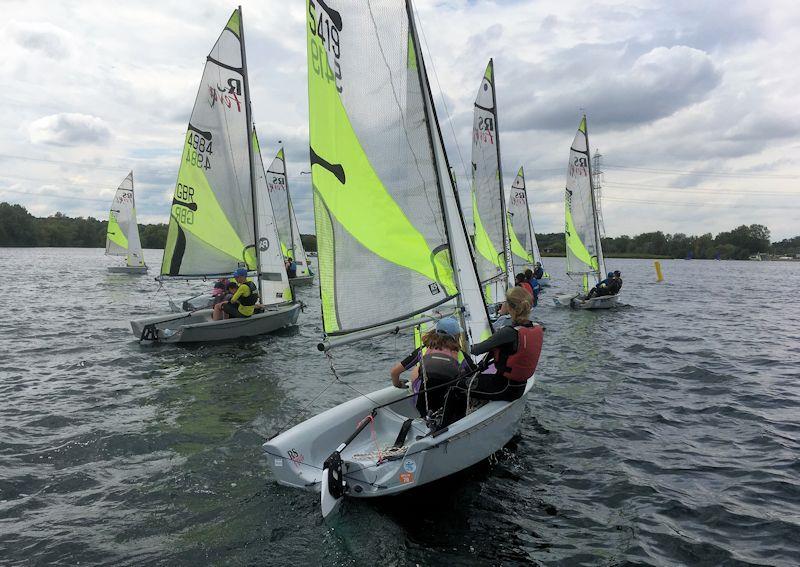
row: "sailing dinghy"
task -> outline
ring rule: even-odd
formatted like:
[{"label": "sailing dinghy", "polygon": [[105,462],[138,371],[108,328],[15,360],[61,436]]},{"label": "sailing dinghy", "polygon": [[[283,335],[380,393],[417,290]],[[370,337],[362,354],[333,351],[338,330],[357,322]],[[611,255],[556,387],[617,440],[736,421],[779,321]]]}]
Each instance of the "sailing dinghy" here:
[{"label": "sailing dinghy", "polygon": [[207,58],[202,80],[187,130],[171,211],[166,245],[159,280],[210,280],[229,276],[236,268],[245,267],[256,280],[263,311],[246,318],[212,320],[212,308],[131,321],[133,333],[141,339],[168,342],[216,341],[263,334],[296,324],[301,305],[293,302],[281,252],[257,136],[252,124],[241,7],[233,13]]},{"label": "sailing dinghy", "polygon": [[290,279],[290,285],[295,286],[312,285],[314,276],[310,269],[306,253],[303,245],[290,194],[286,170],[284,149],[282,146],[267,170],[267,185],[275,214],[275,218],[283,256],[293,258],[297,267],[296,272],[296,277]]},{"label": "sailing dinghy", "polygon": [[475,245],[478,274],[484,289],[484,298],[492,313],[503,300],[506,289],[515,285],[507,232],[505,202],[500,154],[493,62],[490,58],[474,104],[472,151],[472,203]]},{"label": "sailing dinghy", "polygon": [[[449,311],[459,318],[469,343],[485,339],[492,331],[467,235],[452,182],[409,0],[385,1],[379,10],[346,0],[307,1],[307,33],[311,162],[323,321],[326,338],[323,351],[433,321],[436,310]],[[482,460],[503,447],[515,432],[534,379],[529,379],[524,396],[512,402],[490,401],[447,427],[434,432],[418,414],[406,390],[389,387],[360,396],[321,413],[270,439],[263,447],[272,476],[282,485],[320,491],[322,515],[328,515],[343,498],[368,498],[400,493],[455,473]],[[374,369],[376,383],[386,382],[387,368],[378,364]]]},{"label": "sailing dinghy", "polygon": [[107,269],[109,273],[116,273],[136,275],[147,274],[147,267],[144,261],[136,217],[133,178],[132,170],[118,187],[110,210],[107,228],[106,255],[115,256],[126,256],[126,266],[109,266]]},{"label": "sailing dinghy", "polygon": [[602,250],[595,194],[592,177],[586,117],[584,114],[571,146],[567,174],[565,197],[565,230],[567,275],[572,279],[577,279],[581,287],[577,293],[556,295],[553,299],[556,305],[580,309],[605,309],[615,307],[618,301],[618,295],[603,296],[587,299],[588,291],[603,279],[605,272],[605,264]]},{"label": "sailing dinghy", "polygon": [[[508,229],[512,262],[515,272],[523,272],[527,269],[533,270],[536,262],[543,264],[531,218],[523,167],[521,166],[512,186],[508,201]],[[538,280],[540,286],[545,287],[550,286],[550,275],[545,272],[543,277]]]}]

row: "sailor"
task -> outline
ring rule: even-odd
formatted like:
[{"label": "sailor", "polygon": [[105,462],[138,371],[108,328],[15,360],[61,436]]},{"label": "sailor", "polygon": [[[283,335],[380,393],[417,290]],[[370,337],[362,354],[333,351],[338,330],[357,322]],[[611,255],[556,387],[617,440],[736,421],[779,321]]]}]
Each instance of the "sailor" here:
[{"label": "sailor", "polygon": [[434,412],[442,407],[447,388],[445,384],[454,383],[462,372],[468,372],[473,369],[471,359],[463,355],[460,340],[462,332],[459,322],[453,317],[445,317],[438,321],[433,329],[422,335],[421,341],[422,345],[400,362],[394,365],[390,372],[393,385],[398,388],[406,387],[407,383],[399,378],[405,370],[412,370],[411,378],[413,390],[416,394],[416,408],[424,418],[429,412]]},{"label": "sailor", "polygon": [[474,355],[489,354],[481,363],[482,372],[462,380],[448,392],[442,426],[446,426],[465,415],[467,398],[478,399],[512,401],[522,396],[528,379],[533,376],[538,363],[543,341],[543,327],[530,321],[531,298],[524,290],[516,287],[508,291],[500,313],[510,315],[514,325],[503,327],[486,340],[471,347],[470,352]]},{"label": "sailor", "polygon": [[537,279],[538,280],[542,279],[544,276],[544,271],[542,266],[540,262],[536,262],[534,268],[533,273],[533,277]]},{"label": "sailor", "polygon": [[520,287],[526,291],[531,295],[532,299],[534,294],[531,284],[528,281],[523,273],[518,273],[515,277],[515,283],[516,287]]},{"label": "sailor", "polygon": [[541,286],[538,280],[535,276],[534,278],[534,273],[531,269],[526,269],[524,273],[526,280],[531,287],[533,294],[533,302],[532,306],[538,306],[538,298],[541,291]]},{"label": "sailor", "polygon": [[288,278],[292,279],[296,277],[296,273],[297,265],[294,261],[292,257],[287,257],[285,264],[286,269]]},{"label": "sailor", "polygon": [[614,272],[607,272],[607,278],[599,282],[596,286],[592,288],[587,296],[587,299],[590,299],[594,297],[612,295],[612,283],[614,279]]},{"label": "sailor", "polygon": [[238,286],[235,292],[229,301],[222,302],[214,306],[213,320],[221,320],[224,314],[225,318],[246,318],[252,316],[254,312],[254,307],[258,300],[258,290],[255,284],[247,279],[247,268],[238,268],[233,272],[233,277]]},{"label": "sailor", "polygon": [[623,281],[621,277],[621,271],[617,270],[613,272],[614,274],[614,290],[615,288],[614,294],[618,294],[621,289],[623,284]]}]

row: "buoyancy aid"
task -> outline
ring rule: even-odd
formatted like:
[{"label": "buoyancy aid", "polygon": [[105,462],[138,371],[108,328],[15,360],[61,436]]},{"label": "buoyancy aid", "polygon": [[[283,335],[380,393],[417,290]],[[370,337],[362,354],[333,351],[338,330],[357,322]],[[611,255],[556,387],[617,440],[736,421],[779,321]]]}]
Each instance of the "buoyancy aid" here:
[{"label": "buoyancy aid", "polygon": [[258,299],[258,290],[256,285],[252,281],[248,281],[243,285],[247,285],[250,290],[250,294],[247,296],[239,296],[238,303],[243,306],[249,307],[253,306],[257,303]]},{"label": "buoyancy aid", "polygon": [[510,348],[498,347],[492,350],[492,354],[497,374],[517,382],[526,382],[534,373],[538,363],[543,343],[543,330],[541,326],[528,323],[528,325],[513,327],[517,332],[517,348],[513,353]]},{"label": "buoyancy aid", "polygon": [[525,281],[524,281],[519,284],[519,287],[521,287],[526,291],[532,296],[533,298],[534,294],[533,288],[529,282]]},{"label": "buoyancy aid", "polygon": [[[424,366],[424,371],[428,377],[435,376],[442,378],[457,377],[459,373],[461,363],[463,360],[463,353],[459,352],[457,356],[454,356],[452,351],[441,349],[437,349],[422,347],[420,354],[421,359],[420,364]],[[420,368],[420,377],[422,377],[422,368]]]}]

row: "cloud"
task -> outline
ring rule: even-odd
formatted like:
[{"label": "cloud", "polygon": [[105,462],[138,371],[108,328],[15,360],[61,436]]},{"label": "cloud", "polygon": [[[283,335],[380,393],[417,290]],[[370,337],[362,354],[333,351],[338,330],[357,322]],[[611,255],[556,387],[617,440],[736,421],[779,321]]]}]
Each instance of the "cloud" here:
[{"label": "cloud", "polygon": [[75,113],[61,113],[43,117],[31,123],[29,127],[30,139],[32,143],[41,143],[62,146],[97,145],[105,143],[110,137],[111,133],[110,128],[104,120],[95,116]]},{"label": "cloud", "polygon": [[661,46],[641,55],[628,67],[617,61],[610,61],[611,65],[595,65],[592,71],[585,67],[585,62],[570,62],[565,66],[574,68],[565,73],[562,67],[552,67],[549,72],[551,80],[537,82],[546,85],[528,101],[515,100],[509,112],[510,121],[505,122],[515,130],[541,129],[560,130],[573,126],[581,108],[591,113],[593,125],[621,127],[651,122],[671,115],[679,110],[702,100],[720,83],[722,74],[705,52],[686,46],[665,47]]},{"label": "cloud", "polygon": [[70,56],[70,37],[68,32],[52,24],[45,22],[26,23],[16,22],[11,22],[6,30],[16,44],[30,51],[41,53],[52,59],[61,60]]}]

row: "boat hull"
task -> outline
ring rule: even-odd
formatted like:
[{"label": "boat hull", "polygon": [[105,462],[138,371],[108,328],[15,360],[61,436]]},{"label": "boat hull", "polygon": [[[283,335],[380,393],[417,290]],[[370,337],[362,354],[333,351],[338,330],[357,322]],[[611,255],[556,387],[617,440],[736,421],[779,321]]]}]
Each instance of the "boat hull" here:
[{"label": "boat hull", "polygon": [[313,285],[314,275],[310,275],[308,276],[297,277],[289,279],[290,285],[297,287],[300,286],[308,286]]},{"label": "boat hull", "polygon": [[[419,417],[411,400],[402,398],[408,395],[408,391],[389,387],[349,401],[328,410],[275,437],[263,445],[269,467],[276,481],[281,485],[320,491],[323,465],[326,459],[354,429],[354,425],[367,416],[376,405],[394,402],[389,406],[378,410],[372,425],[364,429],[342,452],[348,497],[367,498],[396,494],[441,479],[482,461],[507,444],[517,431],[519,419],[525,407],[527,396],[535,382],[531,377],[522,397],[512,402],[489,402],[434,436],[430,435],[424,421]],[[378,462],[376,447],[393,444],[404,420],[414,418],[403,448],[389,460]]]},{"label": "boat hull", "polygon": [[[131,327],[135,337],[170,343],[213,342],[262,335],[296,324],[301,307],[299,303],[293,303],[269,307],[264,313],[247,318],[236,318],[214,321],[210,318],[213,310],[208,309],[185,313],[160,316],[131,321]],[[150,333],[144,333],[147,327]]]},{"label": "boat hull", "polygon": [[108,273],[119,274],[138,275],[142,275],[147,274],[148,270],[148,266],[108,266],[107,269]]},{"label": "boat hull", "polygon": [[592,310],[601,309],[610,309],[618,306],[618,295],[602,296],[589,299],[581,299],[581,295],[571,294],[560,294],[552,298],[556,306],[565,307],[576,309]]}]

